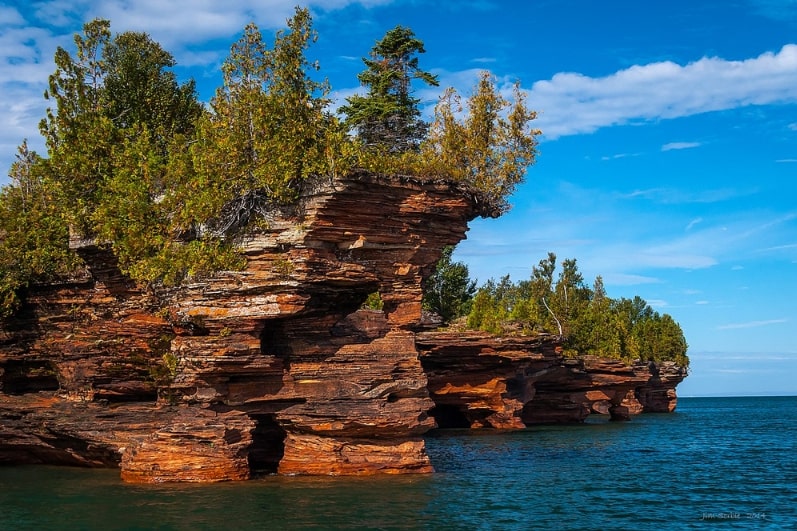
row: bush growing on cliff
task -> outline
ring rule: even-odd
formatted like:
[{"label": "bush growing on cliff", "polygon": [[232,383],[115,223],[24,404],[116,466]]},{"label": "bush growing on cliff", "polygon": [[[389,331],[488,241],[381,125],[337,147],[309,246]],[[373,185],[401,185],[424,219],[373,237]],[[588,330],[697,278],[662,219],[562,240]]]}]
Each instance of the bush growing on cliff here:
[{"label": "bush growing on cliff", "polygon": [[51,280],[67,273],[77,262],[77,257],[68,250],[68,232],[58,215],[57,205],[43,160],[23,142],[9,173],[11,184],[0,189],[0,317],[8,316],[19,307],[21,293],[31,282]]},{"label": "bush growing on cliff", "polygon": [[[446,90],[436,106],[428,138],[421,148],[424,161],[431,167],[426,170],[440,169],[446,177],[472,186],[495,218],[508,209],[508,197],[513,193],[516,186],[524,180],[527,169],[534,163],[537,152],[537,136],[541,132],[531,127],[531,123],[536,117],[536,113],[526,108],[524,95],[517,83],[513,87],[513,102],[501,96],[490,73],[484,72],[463,108],[460,97],[454,89]],[[464,117],[458,118],[465,111]]]},{"label": "bush growing on cliff", "polygon": [[606,295],[601,277],[597,277],[591,289],[585,284],[574,259],[564,260],[555,281],[554,274],[557,268],[555,254],[551,253],[533,268],[530,280],[513,283],[507,275],[498,282],[490,280],[476,292],[468,318],[468,327],[498,334],[529,334],[543,332],[562,335],[567,353],[614,358],[630,362],[638,359],[645,361],[673,361],[682,366],[688,366],[687,345],[680,326],[667,314],[662,315],[655,311],[640,297],[612,299]]},{"label": "bush growing on cliff", "polygon": [[228,235],[247,226],[253,217],[267,213],[270,205],[291,202],[296,199],[299,182],[313,175],[332,174],[334,146],[343,137],[335,134],[340,127],[335,119],[326,113],[328,86],[310,79],[307,72],[317,67],[306,59],[305,52],[316,37],[308,10],[299,8],[288,22],[288,30],[277,32],[273,49],[268,49],[256,25],[248,24],[240,40],[233,45],[230,55],[223,66],[224,84],[212,99],[210,111],[202,116],[198,124],[196,141],[191,150],[194,172],[193,178],[185,182],[186,192],[179,194],[185,206],[181,213],[183,221],[207,225],[219,235]]}]

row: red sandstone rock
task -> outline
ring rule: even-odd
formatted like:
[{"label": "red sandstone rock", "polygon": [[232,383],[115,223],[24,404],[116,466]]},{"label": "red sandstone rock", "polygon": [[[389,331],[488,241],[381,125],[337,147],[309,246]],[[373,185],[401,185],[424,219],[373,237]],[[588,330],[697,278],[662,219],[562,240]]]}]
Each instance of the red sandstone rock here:
[{"label": "red sandstone rock", "polygon": [[[87,264],[85,275],[60,284],[34,287],[21,314],[0,324],[0,463],[45,463],[84,466],[120,466],[123,479],[135,482],[240,480],[262,472],[289,474],[328,474],[423,473],[433,471],[421,436],[436,424],[442,425],[515,429],[530,423],[583,420],[592,410],[622,418],[640,409],[662,411],[675,407],[674,388],[686,374],[681,369],[666,364],[628,367],[612,360],[563,360],[553,338],[496,338],[477,333],[422,333],[421,283],[433,270],[443,247],[463,240],[469,220],[481,213],[477,202],[468,192],[450,184],[363,174],[316,186],[304,192],[299,206],[275,213],[264,231],[245,242],[243,251],[248,263],[245,271],[224,273],[174,289],[149,292],[122,276],[110,251],[89,241],[72,242]],[[385,311],[359,310],[362,303],[373,291],[380,291]]]},{"label": "red sandstone rock", "polygon": [[628,365],[618,360],[587,357],[573,359],[563,358],[556,337],[550,336],[500,338],[478,332],[425,332],[417,336],[422,363],[429,379],[429,390],[436,407],[432,412],[441,427],[501,428],[520,428],[534,424],[581,422],[591,413],[608,414],[612,420],[627,420],[633,415],[646,411],[665,411],[674,406],[675,386],[685,377],[685,371],[671,363]]},{"label": "red sandstone rock", "polygon": [[[432,272],[443,247],[463,240],[469,220],[481,213],[472,193],[449,183],[361,174],[330,182],[318,182],[304,192],[298,205],[275,213],[266,230],[244,242],[245,271],[224,273],[171,290],[148,292],[120,274],[112,253],[88,240],[72,242],[87,264],[86,275],[77,280],[33,289],[22,315],[3,323],[0,332],[0,456],[8,462],[51,462],[97,466],[121,464],[123,479],[138,482],[243,480],[254,471],[278,471],[290,474],[343,474],[431,472],[421,435],[435,425],[428,412],[432,407],[412,331],[421,321],[421,281]],[[366,297],[379,290],[384,312],[357,311]],[[46,407],[29,398],[39,392],[50,393]]]}]

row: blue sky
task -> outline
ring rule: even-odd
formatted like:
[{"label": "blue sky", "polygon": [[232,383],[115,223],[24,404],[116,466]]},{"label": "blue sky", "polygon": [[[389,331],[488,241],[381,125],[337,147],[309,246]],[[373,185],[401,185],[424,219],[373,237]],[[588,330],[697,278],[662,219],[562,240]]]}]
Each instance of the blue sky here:
[{"label": "blue sky", "polygon": [[[467,94],[481,70],[490,70],[502,86],[520,79],[530,106],[541,113],[536,125],[543,130],[538,160],[513,198],[513,210],[501,219],[473,221],[468,239],[458,247],[455,258],[470,265],[471,276],[482,281],[508,274],[516,281],[528,277],[532,266],[552,250],[561,258],[575,258],[588,282],[602,274],[610,297],[641,295],[658,311],[670,314],[681,324],[690,346],[693,373],[678,390],[683,395],[797,394],[797,115],[797,0],[544,1],[461,0],[449,2],[417,0],[320,0],[309,3],[320,38],[309,54],[318,59],[338,101],[358,90],[356,75],[362,68],[361,58],[386,31],[398,24],[411,27],[427,46],[420,65],[440,76],[441,86],[453,86]],[[178,76],[196,79],[202,100],[208,100],[220,83],[219,66],[246,23],[254,20],[265,32],[281,27],[295,2],[242,0],[181,2],[162,0],[6,0],[0,3],[0,165],[7,169],[22,138],[43,152],[37,126],[47,104],[42,97],[58,44],[71,50],[72,35],[93,17],[110,18],[113,31],[147,31],[178,59]],[[431,106],[440,92],[424,89],[418,94]]]}]

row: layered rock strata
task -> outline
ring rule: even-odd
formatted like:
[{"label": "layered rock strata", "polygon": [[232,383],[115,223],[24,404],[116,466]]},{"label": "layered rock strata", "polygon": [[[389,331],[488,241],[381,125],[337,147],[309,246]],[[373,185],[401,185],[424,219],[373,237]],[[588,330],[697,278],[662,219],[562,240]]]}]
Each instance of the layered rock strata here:
[{"label": "layered rock strata", "polygon": [[[686,374],[672,364],[627,366],[612,360],[562,358],[555,337],[497,338],[479,333],[422,332],[421,283],[432,272],[444,246],[459,243],[475,215],[491,215],[468,190],[447,183],[363,174],[316,184],[303,192],[298,205],[275,212],[260,231],[242,244],[248,267],[169,290],[145,290],[122,275],[111,252],[92,241],[71,242],[88,266],[81,276],[62,283],[33,287],[20,314],[0,324],[0,463],[39,463],[120,468],[123,479],[134,482],[242,480],[258,473],[355,475],[432,472],[422,436],[436,425],[514,429],[535,423],[579,421],[593,411],[620,419],[642,411],[671,411],[675,405],[674,388]],[[385,305],[381,311],[360,309],[364,300],[376,291]]]},{"label": "layered rock strata", "polygon": [[495,337],[481,332],[425,332],[418,335],[417,342],[431,397],[435,404],[432,413],[440,427],[457,427],[514,429],[536,424],[582,422],[589,414],[608,414],[612,420],[628,420],[634,413],[672,411],[676,404],[675,388],[686,375],[686,370],[668,362],[662,364],[644,363],[629,365],[617,360],[589,357],[564,359],[557,339],[551,336],[519,337]]},{"label": "layered rock strata", "polygon": [[[287,474],[371,474],[433,471],[421,436],[434,426],[426,379],[416,350],[413,331],[421,321],[421,281],[432,272],[443,248],[463,240],[469,220],[482,213],[475,196],[451,184],[363,174],[316,184],[303,192],[299,205],[276,212],[261,232],[244,242],[245,270],[223,274],[173,290],[147,291],[125,279],[108,250],[90,241],[72,242],[88,267],[83,279],[33,289],[20,316],[3,323],[0,337],[0,462],[27,463],[41,462],[91,466],[121,465],[123,479],[133,482],[214,481],[247,478],[259,470]],[[379,292],[385,308],[378,312],[358,310],[372,292]]]}]

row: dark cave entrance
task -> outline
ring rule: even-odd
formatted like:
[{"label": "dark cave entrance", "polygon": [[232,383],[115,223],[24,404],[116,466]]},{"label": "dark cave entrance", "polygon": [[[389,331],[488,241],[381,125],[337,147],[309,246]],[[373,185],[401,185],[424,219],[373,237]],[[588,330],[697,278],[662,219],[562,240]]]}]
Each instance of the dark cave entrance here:
[{"label": "dark cave entrance", "polygon": [[57,368],[54,364],[48,361],[35,360],[31,361],[21,360],[10,360],[0,366],[0,391],[10,395],[18,395],[43,391],[57,391],[60,387]]},{"label": "dark cave entrance", "polygon": [[464,413],[461,408],[455,405],[439,404],[430,410],[429,414],[435,419],[438,428],[442,429],[463,428],[470,428],[471,424]]},{"label": "dark cave entrance", "polygon": [[284,454],[284,444],[286,433],[276,420],[275,414],[253,414],[249,417],[257,423],[252,431],[252,440],[248,456],[248,463],[251,474],[256,477],[276,473],[280,462]]}]

